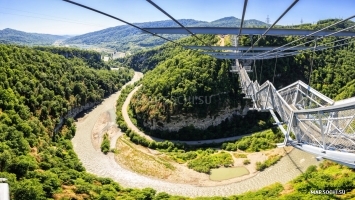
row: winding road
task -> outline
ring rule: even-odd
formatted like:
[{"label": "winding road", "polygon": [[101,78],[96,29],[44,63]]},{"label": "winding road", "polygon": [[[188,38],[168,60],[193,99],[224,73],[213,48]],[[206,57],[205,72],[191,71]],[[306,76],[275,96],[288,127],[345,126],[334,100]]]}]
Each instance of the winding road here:
[{"label": "winding road", "polygon": [[[199,196],[228,196],[262,188],[276,182],[285,183],[291,180],[302,173],[308,166],[318,164],[313,155],[295,149],[286,156],[281,159],[278,163],[253,177],[243,181],[221,186],[207,187],[201,187],[192,185],[168,182],[163,180],[153,178],[138,174],[123,168],[116,162],[112,153],[106,155],[93,147],[91,139],[91,133],[94,126],[100,115],[105,112],[109,112],[111,115],[115,115],[115,104],[120,92],[116,92],[106,99],[91,111],[81,118],[78,119],[76,123],[77,129],[76,133],[72,141],[74,149],[83,165],[88,172],[103,177],[109,177],[116,181],[125,187],[142,188],[148,187],[153,188],[159,192],[166,192],[173,195],[178,195],[194,197]],[[136,72],[132,80],[126,84],[131,84],[141,78],[144,74]],[[115,122],[115,118],[111,116],[111,122]],[[122,134],[117,132],[116,138]],[[130,124],[129,128],[134,129]]]}]

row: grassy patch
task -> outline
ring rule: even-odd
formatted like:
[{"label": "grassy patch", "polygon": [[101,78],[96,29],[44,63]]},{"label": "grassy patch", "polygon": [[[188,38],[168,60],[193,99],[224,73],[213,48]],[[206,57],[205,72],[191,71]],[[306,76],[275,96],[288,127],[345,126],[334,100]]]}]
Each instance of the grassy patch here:
[{"label": "grassy patch", "polygon": [[151,176],[153,175],[159,178],[165,178],[169,176],[175,168],[171,163],[167,162],[164,158],[160,158],[159,156],[153,156],[145,153],[136,148],[134,144],[121,136],[118,140],[116,145],[119,151],[115,156],[116,160],[121,163],[125,166],[134,171],[138,173]]},{"label": "grassy patch", "polygon": [[205,151],[205,152],[201,154],[195,159],[188,162],[187,166],[192,169],[198,172],[209,173],[211,169],[220,167],[221,166],[229,167],[229,166],[233,165],[233,161],[232,157],[229,153],[223,152],[216,153],[210,154],[209,153]]},{"label": "grassy patch", "polygon": [[277,163],[282,157],[281,155],[272,155],[270,156],[269,156],[267,160],[263,162],[256,162],[256,170],[261,171],[262,171],[268,167],[269,167]]},{"label": "grassy patch", "polygon": [[259,132],[255,133],[249,136],[244,137],[237,141],[233,143],[230,142],[222,144],[222,149],[229,151],[234,151],[239,150],[249,152],[258,152],[262,150],[264,150],[271,149],[276,147],[276,143],[282,142],[284,138],[284,137],[280,130],[276,128],[272,128]]},{"label": "grassy patch", "polygon": [[246,154],[238,153],[233,153],[233,156],[236,158],[247,158],[247,155]]}]

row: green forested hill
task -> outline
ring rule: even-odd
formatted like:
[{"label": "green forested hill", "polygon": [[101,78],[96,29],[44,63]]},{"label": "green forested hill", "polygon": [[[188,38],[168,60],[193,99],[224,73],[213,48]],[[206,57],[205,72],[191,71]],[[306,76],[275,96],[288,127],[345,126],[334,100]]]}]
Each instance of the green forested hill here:
[{"label": "green forested hill", "polygon": [[[232,16],[230,17],[226,17],[213,21],[209,23],[198,25],[198,26],[217,27],[239,27],[241,22],[241,19]],[[264,27],[268,25],[268,24],[258,20],[252,19],[247,19],[249,20],[245,20],[243,26],[246,27]]]},{"label": "green forested hill", "polygon": [[[135,52],[139,50],[160,45],[166,42],[165,40],[152,36],[148,34],[143,34],[141,30],[135,28],[128,25],[123,25],[121,26],[113,27],[73,37],[65,40],[65,44],[76,44],[97,45],[111,48],[123,52],[128,51]],[[171,27],[177,25],[171,20],[164,20],[166,21],[161,21],[141,23],[136,23],[134,24],[140,27],[154,27],[158,26],[165,27]],[[193,20],[186,19],[188,20],[181,20],[181,23],[187,26],[190,26],[204,22]],[[164,35],[170,39],[178,39],[184,36],[178,35],[169,35],[171,36]]]},{"label": "green forested hill", "polygon": [[67,38],[68,37],[63,36],[46,34],[30,33],[25,32],[7,28],[7,29],[0,30],[0,43],[9,43],[13,44],[30,45],[51,45],[57,40],[63,40]]},{"label": "green forested hill", "polygon": [[[11,190],[11,198],[18,200],[71,199],[174,199],[185,200],[194,198],[172,196],[166,193],[158,193],[151,188],[140,189],[124,188],[110,179],[97,177],[86,172],[73,150],[70,140],[75,133],[75,127],[72,119],[68,119],[59,133],[53,134],[52,130],[59,117],[64,115],[69,109],[94,101],[99,101],[105,96],[120,88],[122,84],[128,81],[132,74],[126,70],[112,71],[91,66],[83,59],[76,57],[68,59],[61,55],[26,47],[10,45],[0,45],[0,177],[8,178]],[[319,168],[311,167],[302,175],[286,186],[276,184],[258,191],[230,197],[203,197],[195,199],[231,199],[342,199],[349,199],[354,198],[354,171],[326,161]],[[227,77],[224,73],[229,62],[202,57],[194,51],[187,51],[170,46],[177,54],[161,51],[162,55],[166,54],[168,59],[158,58],[154,59],[162,66],[157,69],[157,74],[153,71],[147,76],[153,83],[149,86],[159,86],[154,92],[152,87],[146,87],[154,95],[168,91],[163,84],[165,79],[171,81],[168,88],[174,87],[182,92],[195,92],[193,88],[200,88],[199,91],[208,92],[208,88],[198,87],[202,84],[195,77],[205,78],[202,82],[212,89],[220,85],[223,90],[228,82],[224,83],[220,81],[216,83],[201,75],[207,74],[214,78]],[[312,80],[314,86],[319,83],[322,90],[332,93],[333,88],[339,88],[334,95],[351,94],[354,82],[352,77],[354,68],[353,58],[355,46],[351,45],[337,50],[317,53],[317,57]],[[280,85],[301,78],[307,80],[309,57],[305,54],[293,59],[278,61],[277,73],[283,73],[281,77],[274,80]],[[330,189],[346,190],[347,194],[342,196],[312,195],[309,190]],[[265,68],[262,79],[270,78],[273,71],[274,61],[264,61]],[[181,73],[181,87],[173,78],[180,78],[177,72]],[[328,87],[324,87],[322,77],[329,82]],[[185,65],[194,70],[184,70]],[[288,68],[289,63],[297,63]],[[160,77],[157,85],[154,81]],[[149,66],[150,70],[156,66]],[[230,80],[234,82],[233,75]],[[171,80],[169,74],[173,75]],[[207,39],[212,40],[212,36]],[[324,53],[324,57],[319,56]]]},{"label": "green forested hill", "polygon": [[[139,53],[119,60],[123,66],[129,66],[134,69],[147,72],[143,80],[143,86],[132,101],[133,110],[137,118],[145,122],[153,120],[169,122],[172,115],[181,114],[191,114],[197,117],[203,117],[213,114],[229,105],[235,106],[243,105],[238,87],[237,75],[228,72],[232,62],[228,60],[220,60],[198,53],[198,51],[188,50],[169,44],[160,47]],[[277,88],[281,88],[298,80],[302,80],[329,97],[337,100],[354,96],[355,92],[355,66],[354,57],[355,51],[354,44],[339,46],[345,42],[355,42],[354,38],[334,43],[339,38],[331,37],[318,40],[317,45],[338,46],[338,47],[316,52],[308,51],[292,57],[256,61],[256,70],[250,74],[251,78],[262,83],[267,80],[273,81]],[[259,46],[280,46],[296,39],[299,37],[280,37],[268,36],[259,41]],[[306,24],[296,28],[317,30],[337,21],[335,20],[323,20],[315,24]],[[216,95],[211,104],[201,103],[195,103],[190,99],[197,96],[208,97]],[[250,46],[250,36],[243,36],[240,40],[240,46]],[[191,38],[179,40],[180,44],[201,45]],[[218,39],[216,36],[199,36],[209,43],[216,43]],[[353,25],[353,21],[339,24],[331,29],[336,30]],[[310,40],[305,39],[294,43],[297,45]],[[315,42],[309,42],[308,46],[312,47]],[[255,35],[254,41],[258,39]]]},{"label": "green forested hill", "polygon": [[72,48],[64,47],[46,47],[40,46],[42,47],[35,47],[35,49],[36,49],[53,53],[61,55],[68,59],[79,58],[86,62],[90,67],[97,69],[109,69],[109,67],[101,58],[101,54],[95,51],[84,50]]},{"label": "green forested hill", "polygon": [[[231,62],[229,61],[218,60],[209,56],[200,54],[196,51],[190,50],[186,50],[181,47],[174,47],[168,44],[160,49],[152,51],[160,53],[151,56],[150,60],[154,63],[161,61],[152,71],[147,72],[142,82],[143,86],[137,93],[132,101],[132,104],[138,117],[147,120],[157,119],[166,121],[170,121],[170,116],[182,113],[192,113],[196,116],[203,117],[213,114],[220,109],[229,105],[233,107],[238,105],[237,101],[238,87],[236,76],[228,73]],[[209,103],[195,104],[190,100],[196,96],[203,96],[203,98],[208,98]],[[219,39],[215,36],[210,35],[202,37],[205,42],[216,43]],[[190,38],[181,40],[181,43],[191,43],[193,39]]]},{"label": "green forested hill", "polygon": [[[158,46],[162,44],[166,43],[166,41],[162,39],[152,36],[148,34],[144,34],[139,30],[133,27],[127,25],[123,25],[102,30],[73,37],[66,40],[65,41],[66,44],[75,44],[98,45],[111,48],[120,51],[128,51],[136,53],[140,50],[147,49]],[[235,27],[240,26],[240,19],[233,17],[226,17],[221,19],[210,22],[200,21],[195,20],[191,19],[180,19],[179,22],[185,26],[223,26],[227,27],[230,26]],[[142,28],[159,27],[179,27],[176,23],[171,20],[166,20],[162,21],[158,21],[141,23],[136,23],[134,24]],[[267,24],[257,20],[245,20],[244,25],[247,27],[264,26]],[[178,39],[186,36],[184,35],[163,35],[163,36],[172,40]]]},{"label": "green forested hill", "polygon": [[[8,178],[10,184],[12,199],[25,200],[53,198],[54,194],[62,192],[62,185],[71,185],[88,184],[92,182],[92,176],[85,173],[83,168],[72,148],[70,140],[75,133],[75,127],[72,119],[68,119],[59,133],[53,133],[53,129],[59,119],[72,109],[90,102],[100,102],[103,97],[116,91],[133,76],[128,70],[111,71],[106,69],[95,69],[80,58],[67,59],[63,56],[27,47],[8,45],[0,45],[0,177]],[[103,185],[112,182],[109,180],[96,178],[97,181],[101,181]]]}]

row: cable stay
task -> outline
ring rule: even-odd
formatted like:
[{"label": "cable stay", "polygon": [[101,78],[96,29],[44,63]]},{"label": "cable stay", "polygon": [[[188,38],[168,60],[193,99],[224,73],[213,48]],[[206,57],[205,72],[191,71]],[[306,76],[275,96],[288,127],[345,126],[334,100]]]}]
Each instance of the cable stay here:
[{"label": "cable stay", "polygon": [[272,83],[274,84],[274,80],[275,76],[276,68],[278,56],[276,54],[276,57],[274,69],[273,79]]},{"label": "cable stay", "polygon": [[[332,24],[319,30],[311,32],[307,29],[307,34],[297,39],[286,44],[261,53],[246,56],[249,50],[254,51],[254,45],[263,37],[274,30],[271,25],[263,34],[253,34],[255,35],[261,35],[255,43],[251,40],[252,46],[238,58],[245,58],[250,60],[254,60],[254,68],[255,78],[258,79],[255,60],[261,59],[260,82],[262,78],[263,59],[276,58],[275,63],[272,82],[267,81],[261,85],[256,81],[251,81],[247,72],[247,66],[243,66],[234,56],[237,71],[239,74],[239,80],[241,88],[246,98],[252,99],[253,105],[253,109],[270,112],[285,137],[284,144],[291,145],[299,149],[342,164],[355,168],[355,127],[352,127],[355,120],[355,113],[354,100],[350,100],[342,103],[337,103],[301,81],[296,82],[281,89],[277,90],[274,86],[278,58],[287,56],[296,55],[301,52],[284,52],[315,41],[313,52],[311,58],[309,85],[311,82],[311,75],[313,70],[315,51],[338,47],[355,42],[351,41],[343,44],[335,44],[337,41],[333,42],[335,46],[318,48],[317,40],[332,36],[345,36],[349,38],[338,40],[343,41],[354,37],[355,32],[343,32],[355,27],[355,25],[338,31],[324,31],[332,27],[355,17],[354,15]],[[141,30],[145,33],[148,33],[181,46],[180,44],[157,34],[158,33],[173,33],[168,30],[183,30],[182,34],[189,33],[193,36],[199,39],[196,35],[198,30],[210,31],[214,29],[185,27],[175,19],[150,0],[146,0],[181,26],[180,29],[175,28],[165,29],[169,32],[160,32],[153,28],[142,28],[118,18],[103,12],[69,0],[62,0],[64,1],[96,12],[117,20]],[[235,39],[235,53],[237,54],[240,35],[244,34],[243,24],[248,0],[245,0],[244,3],[241,23],[238,34]],[[319,36],[319,38],[294,46],[287,46],[303,39],[315,36]],[[276,30],[276,32],[281,34],[296,32],[299,36],[305,30]],[[299,0],[295,0],[283,14],[275,21],[274,26]],[[296,140],[290,137],[290,133],[294,133]],[[287,131],[283,128],[282,124],[287,124]],[[257,31],[249,29],[252,33]],[[279,115],[281,120],[277,120]],[[228,29],[234,31],[237,29]],[[277,112],[278,116],[274,113]]]},{"label": "cable stay", "polygon": [[174,18],[164,10],[152,1],[150,0],[145,0],[152,5],[167,16],[176,23],[183,28],[194,37],[204,44],[208,46],[211,50],[215,50],[210,46],[212,45],[207,45],[203,40],[196,36],[197,35],[193,33],[183,25],[177,20]]},{"label": "cable stay", "polygon": [[315,40],[315,44],[313,50],[311,58],[310,69],[309,77],[309,81],[308,85],[311,85],[311,79],[312,75],[313,65],[314,60],[315,50],[317,46],[317,40]]}]

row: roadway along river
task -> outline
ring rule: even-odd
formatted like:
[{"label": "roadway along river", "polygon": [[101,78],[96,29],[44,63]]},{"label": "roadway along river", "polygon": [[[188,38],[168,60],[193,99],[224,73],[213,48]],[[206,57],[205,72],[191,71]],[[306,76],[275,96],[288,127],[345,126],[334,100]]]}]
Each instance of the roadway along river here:
[{"label": "roadway along river", "polygon": [[[115,161],[112,153],[105,155],[93,147],[91,139],[91,132],[96,122],[101,114],[106,112],[115,113],[115,104],[120,92],[117,92],[109,97],[87,114],[76,122],[77,130],[75,136],[72,140],[74,149],[87,171],[98,176],[111,178],[125,187],[143,188],[148,187],[153,188],[159,192],[166,192],[170,194],[195,197],[198,196],[228,196],[243,193],[252,190],[256,190],[276,182],[286,183],[302,173],[308,166],[318,164],[313,155],[295,149],[291,153],[280,160],[276,165],[271,167],[251,178],[243,181],[222,186],[208,187],[201,187],[185,184],[178,184],[157,179],[138,174],[123,168],[118,164]],[[136,72],[132,81],[127,84],[131,84],[143,76],[141,73]],[[114,118],[110,119],[114,122]]]}]

